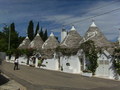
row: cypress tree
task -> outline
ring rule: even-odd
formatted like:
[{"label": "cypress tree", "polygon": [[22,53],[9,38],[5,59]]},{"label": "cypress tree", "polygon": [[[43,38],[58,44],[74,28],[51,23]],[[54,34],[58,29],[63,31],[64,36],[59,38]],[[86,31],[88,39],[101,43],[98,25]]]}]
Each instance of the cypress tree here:
[{"label": "cypress tree", "polygon": [[36,36],[39,30],[39,21],[36,27],[35,34],[34,36]]},{"label": "cypress tree", "polygon": [[43,31],[41,26],[40,35],[43,41],[44,36]]},{"label": "cypress tree", "polygon": [[10,26],[9,31],[10,29],[10,42],[11,46],[10,44],[11,48],[12,49],[16,49],[18,46],[19,45],[18,34],[15,29],[15,24],[13,22]]},{"label": "cypress tree", "polygon": [[27,33],[30,40],[32,41],[34,38],[34,25],[32,19],[29,23],[27,31],[29,32]]},{"label": "cypress tree", "polygon": [[13,22],[10,26],[11,32],[15,32],[15,24]]},{"label": "cypress tree", "polygon": [[44,35],[43,41],[46,41],[48,37],[47,33],[47,29],[46,28]]}]

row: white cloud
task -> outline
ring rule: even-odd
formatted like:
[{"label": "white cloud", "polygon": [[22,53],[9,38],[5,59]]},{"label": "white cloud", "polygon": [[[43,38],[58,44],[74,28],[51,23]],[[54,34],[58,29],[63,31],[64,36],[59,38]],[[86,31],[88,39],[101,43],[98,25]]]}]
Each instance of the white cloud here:
[{"label": "white cloud", "polygon": [[[9,0],[1,0],[0,3],[0,23],[4,23],[17,22],[18,30],[21,31],[20,33],[24,32],[25,29],[26,31],[27,25],[29,20],[33,20],[37,22],[40,21],[40,24],[43,23],[42,25],[46,27],[49,31],[50,30],[60,31],[63,25],[71,23],[71,24],[66,26],[66,27],[69,31],[71,25],[74,24],[79,33],[80,33],[82,37],[88,29],[91,23],[92,18],[87,20],[85,20],[84,19],[100,14],[114,9],[119,8],[119,6],[120,2],[114,2],[114,0],[110,1],[106,0],[98,0],[95,4],[91,4],[89,5],[88,3],[84,5],[75,5],[77,4],[71,6],[67,6],[68,4],[67,0],[64,5],[62,2],[65,0],[58,2],[58,0],[48,1],[50,0],[40,2],[39,0],[29,0],[29,2],[26,0],[12,0],[10,3]],[[109,40],[112,40],[118,36],[118,30],[120,23],[119,17],[120,13],[120,10],[104,15],[94,18],[96,24]],[[79,20],[81,20],[81,21],[77,23],[73,23]],[[90,1],[93,2],[92,0]],[[110,5],[108,4],[111,3]],[[77,1],[79,0],[75,0]],[[84,21],[82,21],[83,19]],[[24,26],[23,24],[24,22]],[[108,6],[105,6],[106,5]],[[100,9],[97,9],[98,8]]]},{"label": "white cloud", "polygon": [[[108,3],[106,2],[98,2],[100,3],[98,3],[90,8],[85,10],[88,12],[86,13],[81,16],[80,15],[74,16],[74,13],[73,15],[69,14],[71,15],[63,15],[65,14],[61,15],[49,16],[47,17],[46,15],[46,20],[50,20],[53,21],[58,24],[68,24],[70,23],[75,25],[77,30],[78,30],[79,33],[83,36],[87,30],[90,24],[91,24],[92,18],[87,20],[76,23],[73,22],[80,20],[81,20],[97,15],[110,11],[114,9],[119,8],[119,4],[120,4],[119,2],[117,3],[112,4],[102,8],[95,10],[92,9],[95,8],[96,8],[103,5],[103,3],[105,4],[104,5]],[[114,12],[112,12],[108,14],[99,16],[94,18],[95,20],[95,22],[97,25],[107,38],[108,40],[112,40],[117,37],[118,37],[118,30],[120,22],[119,17],[120,19],[119,14],[120,16],[120,10]],[[80,10],[78,9],[77,9],[76,12]],[[56,26],[55,29],[56,30],[57,30]],[[57,29],[60,30],[60,28]],[[56,18],[51,18],[54,17]],[[53,28],[54,30],[54,25]]]}]

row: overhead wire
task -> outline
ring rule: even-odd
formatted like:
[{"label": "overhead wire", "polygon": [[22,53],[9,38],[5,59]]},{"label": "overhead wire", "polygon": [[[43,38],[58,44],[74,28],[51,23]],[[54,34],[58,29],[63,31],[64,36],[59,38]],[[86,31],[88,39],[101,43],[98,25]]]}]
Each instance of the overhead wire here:
[{"label": "overhead wire", "polygon": [[[93,16],[86,18],[73,22],[66,24],[64,24],[64,26],[73,24],[74,23],[82,22],[83,21],[95,18],[96,17],[97,17],[108,14],[115,11],[120,10],[120,6],[119,8],[114,9],[110,11],[106,12]],[[52,27],[54,28],[52,29],[56,28],[58,27]],[[53,31],[55,30],[51,30]]]},{"label": "overhead wire", "polygon": [[108,14],[115,11],[120,10],[120,6],[119,8],[114,9],[110,11],[106,12],[93,16],[83,19],[73,22],[66,24],[64,25],[69,25],[73,23],[77,23],[80,22],[93,18],[104,15]]},{"label": "overhead wire", "polygon": [[[93,16],[86,18],[73,22],[66,24],[63,25],[69,25],[75,23],[80,22],[93,18],[103,15],[107,14],[120,9],[120,8],[119,8],[106,12],[104,12],[104,13]],[[105,8],[106,7],[109,5],[115,4],[117,1],[120,1],[118,0],[114,1],[113,1],[109,3],[103,5],[97,8],[91,9],[91,11],[94,11]],[[53,27],[49,29],[59,28],[61,26],[56,25],[58,26],[51,26]],[[60,19],[60,21],[67,19],[67,18],[62,18],[64,19]],[[55,24],[50,24],[53,25]],[[84,14],[83,12],[82,14]],[[69,19],[70,18],[68,18],[68,19]],[[53,30],[52,29],[52,31],[53,31]]]}]

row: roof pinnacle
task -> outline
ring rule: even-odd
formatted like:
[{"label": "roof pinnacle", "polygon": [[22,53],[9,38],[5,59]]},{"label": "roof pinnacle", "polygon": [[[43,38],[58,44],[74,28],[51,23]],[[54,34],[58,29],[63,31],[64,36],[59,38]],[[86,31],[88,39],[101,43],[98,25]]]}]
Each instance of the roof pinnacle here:
[{"label": "roof pinnacle", "polygon": [[54,36],[53,32],[51,32],[50,36]]},{"label": "roof pinnacle", "polygon": [[76,30],[73,24],[71,30],[71,31]]},{"label": "roof pinnacle", "polygon": [[95,20],[93,18],[92,23],[90,27],[97,27],[95,24]]}]

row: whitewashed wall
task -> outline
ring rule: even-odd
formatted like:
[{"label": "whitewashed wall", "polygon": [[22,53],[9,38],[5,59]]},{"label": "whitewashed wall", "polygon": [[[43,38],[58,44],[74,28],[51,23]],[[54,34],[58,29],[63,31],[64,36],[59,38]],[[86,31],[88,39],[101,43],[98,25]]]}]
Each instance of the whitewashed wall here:
[{"label": "whitewashed wall", "polygon": [[[79,60],[79,58],[76,54],[75,56],[71,56],[67,57],[69,56],[64,56],[60,57],[60,66],[61,66],[63,70],[62,69],[63,72],[74,73],[81,73],[82,72],[81,69],[81,64]],[[65,65],[68,63],[71,65],[69,66]]]},{"label": "whitewashed wall", "polygon": [[11,56],[10,61],[12,63],[14,63],[15,57],[16,56]]},{"label": "whitewashed wall", "polygon": [[62,31],[61,34],[61,42],[64,40],[67,35],[67,32],[66,31]]},{"label": "whitewashed wall", "polygon": [[[19,59],[19,64],[22,65],[26,65],[27,63],[27,58],[24,54],[23,56],[21,56],[17,59]],[[16,56],[11,56],[10,61],[9,58],[10,57],[6,56],[6,61],[12,63],[14,63],[15,57]]]},{"label": "whitewashed wall", "polygon": [[113,65],[112,61],[112,57],[110,55],[106,50],[104,53],[100,55],[99,53],[98,57],[99,55],[98,62],[98,68],[96,70],[96,76],[101,77],[113,79],[115,78],[115,74]]},{"label": "whitewashed wall", "polygon": [[46,65],[45,66],[41,66],[40,68],[52,70],[59,70],[59,66],[58,59],[52,58],[54,59],[45,59],[42,64],[42,65]]},{"label": "whitewashed wall", "polygon": [[17,59],[19,59],[19,64],[23,65],[27,65],[27,58],[24,54],[23,56],[21,56]]}]

